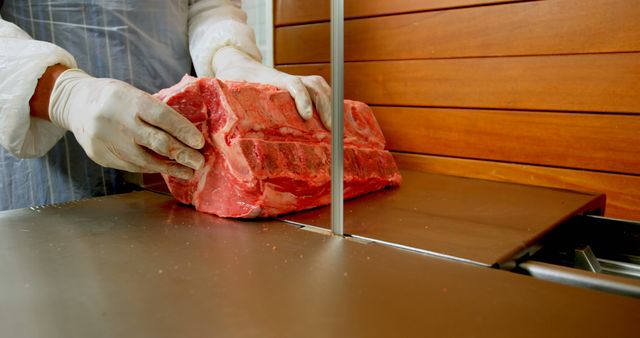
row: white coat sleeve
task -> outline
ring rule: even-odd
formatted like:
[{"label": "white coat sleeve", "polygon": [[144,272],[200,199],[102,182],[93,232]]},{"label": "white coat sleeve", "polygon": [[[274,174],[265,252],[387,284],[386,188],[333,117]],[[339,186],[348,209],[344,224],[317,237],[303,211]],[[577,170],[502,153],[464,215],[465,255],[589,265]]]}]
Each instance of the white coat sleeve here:
[{"label": "white coat sleeve", "polygon": [[56,45],[46,42],[34,40],[25,32],[15,25],[0,18],[0,145],[18,157],[37,157],[46,154],[64,134],[65,130],[52,124],[48,121],[30,116],[29,101],[35,90],[38,80],[49,66],[60,64],[73,68],[77,67],[75,60],[71,54]]},{"label": "white coat sleeve", "polygon": [[212,58],[220,48],[231,46],[245,53],[257,61],[261,61],[262,57],[256,43],[255,35],[252,28],[247,23],[247,15],[240,7],[240,1],[222,0],[190,0],[189,17],[189,40],[190,52],[196,73],[200,76],[214,76],[212,68]]}]

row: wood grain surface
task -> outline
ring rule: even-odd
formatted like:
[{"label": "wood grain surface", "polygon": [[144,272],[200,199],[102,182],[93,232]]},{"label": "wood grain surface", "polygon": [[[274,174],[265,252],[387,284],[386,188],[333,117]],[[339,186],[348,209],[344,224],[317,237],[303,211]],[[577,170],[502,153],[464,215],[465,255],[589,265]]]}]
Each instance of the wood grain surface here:
[{"label": "wood grain surface", "polygon": [[606,193],[607,198],[605,216],[640,220],[640,177],[632,175],[626,175],[594,172],[582,170],[576,170],[498,162],[425,155],[399,153],[395,152],[394,156],[400,168],[457,176],[509,182],[574,190],[578,191]]},{"label": "wood grain surface", "polygon": [[[594,0],[565,0],[527,2],[508,5],[474,7],[456,10],[395,15],[356,20],[346,20],[345,25],[345,61],[357,61],[419,59],[486,56],[569,54],[638,51],[640,47],[640,4],[633,5],[628,1]],[[276,28],[275,64],[328,62],[330,53],[329,23],[321,23]],[[384,1],[390,6],[396,2]]]},{"label": "wood grain surface", "polygon": [[[640,113],[640,53],[610,54],[481,58],[461,59],[358,62],[345,63],[345,98],[359,100],[374,105],[486,108],[541,110]],[[320,74],[329,80],[330,64],[277,66],[280,70],[298,75]]]},{"label": "wood grain surface", "polygon": [[550,113],[537,112],[453,109],[386,107],[373,107],[377,119],[387,140],[387,149],[407,152],[504,161],[565,167],[634,174],[640,175],[640,116],[603,114]]},{"label": "wood grain surface", "polygon": [[[469,6],[516,2],[522,0],[347,0],[344,5],[345,17],[350,18],[368,16],[385,15],[428,10],[433,10]],[[296,24],[321,21],[328,21],[330,16],[330,0],[275,0],[274,4],[275,26]]]},{"label": "wood grain surface", "polygon": [[[607,216],[640,219],[640,19],[640,2],[636,0],[556,0],[534,1],[448,0],[347,0],[345,4],[345,98],[362,101],[372,105],[388,141],[388,148],[395,150],[400,167],[435,173],[607,193]],[[329,49],[329,0],[276,0],[275,58],[278,69],[297,75],[319,74],[330,82]]]}]

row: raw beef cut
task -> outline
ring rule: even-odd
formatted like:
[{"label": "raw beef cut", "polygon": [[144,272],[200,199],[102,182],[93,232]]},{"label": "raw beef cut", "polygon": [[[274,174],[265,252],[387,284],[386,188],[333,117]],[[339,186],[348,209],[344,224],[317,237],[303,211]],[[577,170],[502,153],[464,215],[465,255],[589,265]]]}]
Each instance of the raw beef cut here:
[{"label": "raw beef cut", "polygon": [[[186,76],[177,84],[154,95],[192,121],[205,135],[206,144],[202,150],[206,161],[204,166],[189,180],[163,176],[174,197],[184,203],[194,205],[197,210],[225,217],[239,217],[243,218],[266,217],[312,208],[330,203],[330,132],[325,129],[316,113],[311,120],[305,121],[298,115],[294,102],[289,93],[272,86],[242,82],[228,82],[210,78],[195,78]],[[385,139],[371,110],[365,103],[345,100],[344,197],[350,198],[387,187],[400,185],[401,177],[391,154],[384,150]]]}]

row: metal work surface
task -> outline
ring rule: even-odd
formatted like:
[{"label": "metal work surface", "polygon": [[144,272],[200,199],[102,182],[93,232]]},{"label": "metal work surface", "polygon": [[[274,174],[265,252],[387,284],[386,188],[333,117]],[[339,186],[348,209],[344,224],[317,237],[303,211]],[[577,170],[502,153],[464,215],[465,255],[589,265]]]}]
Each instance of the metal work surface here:
[{"label": "metal work surface", "polygon": [[433,336],[438,337],[636,337],[640,327],[640,300],[555,284],[508,272],[444,260],[375,244],[367,244],[308,231],[280,222],[243,222],[217,218],[178,204],[169,197],[149,192],[140,192],[30,210],[0,212],[0,325],[2,336],[13,337],[377,337]]},{"label": "metal work surface", "polygon": [[[580,193],[555,189],[448,176],[409,171],[403,171],[403,183],[399,188],[370,194],[347,202],[344,206],[344,233],[429,251],[434,254],[447,256],[484,265],[503,263],[529,247],[554,227],[574,215],[590,210],[595,210],[604,206],[604,195]],[[329,208],[320,208],[296,214],[287,215],[282,218],[286,221],[325,228],[330,228]]]}]

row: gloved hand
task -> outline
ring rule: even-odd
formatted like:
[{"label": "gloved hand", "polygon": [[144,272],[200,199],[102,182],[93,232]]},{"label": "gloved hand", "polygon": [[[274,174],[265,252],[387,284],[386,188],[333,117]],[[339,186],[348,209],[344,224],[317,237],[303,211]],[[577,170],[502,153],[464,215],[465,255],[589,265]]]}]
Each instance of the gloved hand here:
[{"label": "gloved hand", "polygon": [[331,129],[331,88],[321,76],[296,76],[281,72],[266,66],[233,47],[223,47],[216,52],[212,60],[212,68],[216,77],[223,80],[244,81],[269,84],[288,91],[294,99],[299,113],[306,121],[312,117],[314,104],[320,116],[321,120],[327,129]]},{"label": "gloved hand", "polygon": [[49,106],[49,116],[53,123],[72,132],[89,157],[100,165],[133,172],[150,173],[163,173],[185,179],[191,178],[193,170],[202,167],[205,158],[196,150],[203,147],[204,139],[201,133],[190,121],[160,101],[146,93],[118,80],[92,77],[77,69],[70,69],[61,74],[56,81],[50,97]]}]

